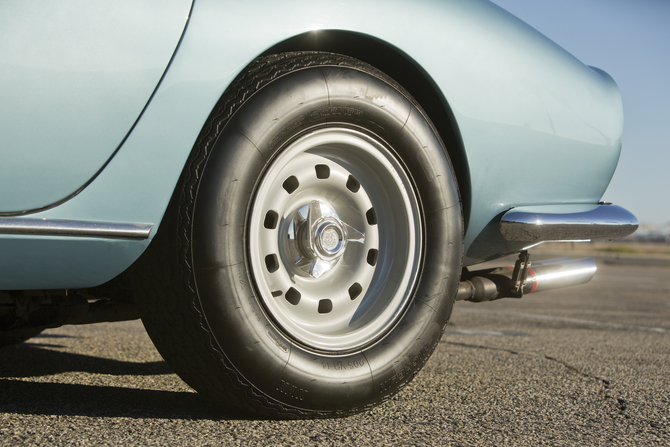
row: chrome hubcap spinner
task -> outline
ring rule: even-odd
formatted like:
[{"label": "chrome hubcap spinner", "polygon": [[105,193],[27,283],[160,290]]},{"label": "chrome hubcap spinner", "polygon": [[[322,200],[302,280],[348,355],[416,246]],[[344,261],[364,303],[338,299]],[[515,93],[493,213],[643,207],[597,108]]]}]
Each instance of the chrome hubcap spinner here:
[{"label": "chrome hubcap spinner", "polygon": [[344,254],[349,242],[364,244],[366,239],[364,234],[340,219],[333,207],[320,200],[314,200],[295,212],[290,219],[288,227],[288,248],[294,263],[299,269],[315,278],[317,278],[333,269]]}]

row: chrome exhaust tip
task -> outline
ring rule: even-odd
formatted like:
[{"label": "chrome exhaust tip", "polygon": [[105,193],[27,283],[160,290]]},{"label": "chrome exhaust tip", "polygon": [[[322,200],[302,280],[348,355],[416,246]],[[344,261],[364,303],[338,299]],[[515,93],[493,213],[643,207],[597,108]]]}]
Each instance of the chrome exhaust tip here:
[{"label": "chrome exhaust tip", "polygon": [[514,266],[467,272],[459,285],[456,300],[465,300],[475,302],[482,302],[495,300],[508,297],[520,298],[522,295],[571,286],[584,284],[590,281],[595,274],[597,268],[594,260],[589,258],[574,260],[570,258],[560,258],[550,260],[533,262],[529,268],[525,282],[522,287],[522,293],[515,292],[515,284],[513,280]]}]

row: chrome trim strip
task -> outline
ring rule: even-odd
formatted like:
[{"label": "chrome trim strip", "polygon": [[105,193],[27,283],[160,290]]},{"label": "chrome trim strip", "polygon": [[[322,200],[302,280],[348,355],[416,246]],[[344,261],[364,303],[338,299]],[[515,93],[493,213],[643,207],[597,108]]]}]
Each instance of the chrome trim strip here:
[{"label": "chrome trim strip", "polygon": [[154,224],[117,223],[101,222],[76,221],[72,220],[12,218],[0,218],[0,234],[44,235],[49,236],[71,236],[105,238],[138,239],[148,239]]},{"label": "chrome trim strip", "polygon": [[615,240],[623,238],[631,234],[637,229],[639,224],[637,219],[633,214],[621,207],[609,204],[600,204],[596,205],[580,205],[532,206],[511,209],[502,216],[500,224],[500,232],[507,241],[528,242],[566,241],[581,240]]}]

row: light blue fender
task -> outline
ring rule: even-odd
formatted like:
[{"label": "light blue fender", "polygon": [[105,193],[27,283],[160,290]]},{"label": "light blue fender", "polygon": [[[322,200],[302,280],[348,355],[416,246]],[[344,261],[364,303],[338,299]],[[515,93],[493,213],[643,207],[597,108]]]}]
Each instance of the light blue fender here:
[{"label": "light blue fender", "polygon": [[[154,224],[150,237],[154,235],[188,155],[211,110],[228,85],[255,57],[278,43],[299,34],[321,30],[344,30],[377,37],[411,58],[430,78],[451,108],[462,142],[449,150],[460,151],[469,173],[469,184],[463,184],[467,224],[465,263],[472,264],[515,248],[508,243],[496,248],[486,245],[494,218],[515,206],[569,203],[598,203],[618,162],[623,124],[621,100],[615,83],[605,74],[581,63],[530,27],[486,0],[357,1],[227,2],[196,0],[185,34],[165,76],[134,129],[103,171],[79,194],[57,207],[33,214],[31,218]],[[0,252],[9,255],[0,260],[0,288],[81,288],[95,285],[114,277],[134,261],[148,244],[149,239],[135,241],[80,237],[39,237],[52,249],[42,252],[37,241],[28,261],[22,248],[30,236],[13,235],[0,237]],[[21,271],[33,270],[15,281],[19,272],[8,259],[22,259]]]},{"label": "light blue fender", "polygon": [[96,0],[60,0],[56,2],[28,0],[2,0],[0,7],[0,215],[39,209],[67,199],[92,179],[123,141],[157,86],[173,54],[183,32],[191,6],[191,0],[115,0],[111,2]]}]

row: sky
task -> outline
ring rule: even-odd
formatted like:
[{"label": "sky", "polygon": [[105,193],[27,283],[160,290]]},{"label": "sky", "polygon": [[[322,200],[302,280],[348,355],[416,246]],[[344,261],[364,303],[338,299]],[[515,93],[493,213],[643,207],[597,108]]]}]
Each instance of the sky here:
[{"label": "sky", "polygon": [[544,34],[586,64],[603,69],[615,79],[621,91],[624,107],[624,144],[618,168],[602,200],[622,206],[635,214],[641,223],[665,225],[670,223],[670,0],[492,0],[497,4],[512,13]]}]

